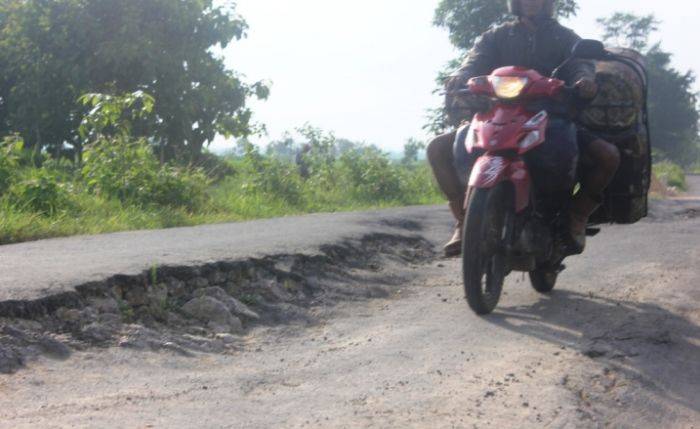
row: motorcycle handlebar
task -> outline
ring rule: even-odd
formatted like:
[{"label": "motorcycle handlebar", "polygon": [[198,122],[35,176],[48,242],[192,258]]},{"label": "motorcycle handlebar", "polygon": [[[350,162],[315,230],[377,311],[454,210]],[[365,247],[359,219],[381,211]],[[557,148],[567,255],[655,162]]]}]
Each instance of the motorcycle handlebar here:
[{"label": "motorcycle handlebar", "polygon": [[[579,94],[578,88],[574,85],[566,85],[561,88],[561,94],[568,98],[575,98],[582,99]],[[457,96],[477,96],[488,97],[487,95],[474,93],[470,89],[466,88],[462,88],[455,90],[446,92],[446,95]]]},{"label": "motorcycle handlebar", "polygon": [[[571,115],[572,117],[589,101],[580,96],[579,91],[575,85],[563,85],[554,97],[549,98],[553,104],[548,107],[564,115]],[[470,96],[472,101],[460,107],[452,106],[455,111],[460,111],[465,109],[472,114],[478,112],[488,112],[498,101],[497,97],[475,93],[467,88],[461,88],[447,92],[453,96]]]}]

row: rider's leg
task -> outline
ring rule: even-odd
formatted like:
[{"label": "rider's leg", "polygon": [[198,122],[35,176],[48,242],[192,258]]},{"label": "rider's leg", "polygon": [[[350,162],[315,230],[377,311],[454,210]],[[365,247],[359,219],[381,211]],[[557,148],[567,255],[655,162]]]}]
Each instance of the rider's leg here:
[{"label": "rider's leg", "polygon": [[427,156],[439,187],[446,196],[449,202],[449,206],[457,224],[453,235],[444,248],[446,256],[457,256],[461,251],[461,232],[464,219],[464,205],[465,189],[457,174],[454,164],[453,146],[456,136],[456,131],[438,136],[428,145],[427,152]]},{"label": "rider's leg", "polygon": [[592,195],[602,195],[605,190],[615,176],[620,163],[620,152],[616,146],[600,138],[594,138],[584,149],[585,158],[584,162],[589,163],[588,168],[585,169],[582,177],[582,189],[586,192]]},{"label": "rider's leg", "polygon": [[614,177],[620,164],[620,153],[616,146],[598,137],[588,135],[584,132],[579,134],[581,150],[584,154],[581,171],[581,190],[572,203],[570,210],[570,232],[578,253],[582,252],[585,247],[586,229],[589,218],[602,203],[603,193]]},{"label": "rider's leg", "polygon": [[549,199],[557,198],[562,195],[566,196],[571,194],[576,182],[576,169],[579,158],[579,151],[576,138],[577,131],[575,125],[569,120],[552,116],[546,131],[547,139],[542,145],[528,152],[524,156],[530,171],[534,188],[539,196],[545,196]]}]

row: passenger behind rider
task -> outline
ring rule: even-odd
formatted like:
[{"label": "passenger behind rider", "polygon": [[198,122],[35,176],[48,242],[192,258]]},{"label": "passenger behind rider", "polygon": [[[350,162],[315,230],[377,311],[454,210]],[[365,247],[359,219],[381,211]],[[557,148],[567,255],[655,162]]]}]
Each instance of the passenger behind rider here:
[{"label": "passenger behind rider", "polygon": [[[495,69],[506,66],[520,66],[535,70],[547,77],[569,57],[573,47],[581,38],[574,32],[558,23],[554,18],[555,0],[509,0],[510,11],[518,18],[486,32],[479,38],[456,75],[448,81],[446,102],[449,121],[453,127],[470,118],[473,113],[469,101],[453,97],[450,93],[464,87],[470,78],[489,74]],[[559,153],[553,153],[555,163],[568,164],[572,155],[580,158],[579,173],[581,189],[571,202],[569,212],[569,245],[574,253],[581,253],[585,245],[585,232],[589,217],[601,205],[603,192],[615,175],[620,161],[620,154],[616,147],[579,126],[577,130],[578,154],[559,146]],[[457,226],[453,236],[445,246],[445,254],[450,257],[461,254],[461,231],[464,219],[465,180],[459,178],[455,163],[454,147],[456,130],[437,137],[428,146],[427,155],[439,186],[448,199],[451,211],[457,221]],[[593,63],[582,60],[574,60],[561,70],[560,77],[569,84],[574,84],[581,98],[592,99],[597,93]],[[557,152],[556,146],[546,144],[532,152],[538,162],[546,163],[545,154],[548,149]],[[552,176],[550,182],[563,180]],[[534,176],[535,187],[538,181]]]}]

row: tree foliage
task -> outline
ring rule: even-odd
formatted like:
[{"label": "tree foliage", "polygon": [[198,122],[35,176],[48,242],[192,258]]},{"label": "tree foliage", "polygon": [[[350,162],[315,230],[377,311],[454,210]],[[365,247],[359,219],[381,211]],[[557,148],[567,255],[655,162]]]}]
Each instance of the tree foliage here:
[{"label": "tree foliage", "polygon": [[[449,32],[451,41],[454,46],[464,51],[469,50],[479,36],[493,26],[507,21],[512,18],[508,11],[507,0],[441,0],[435,12],[434,22],[435,26],[446,28]],[[557,2],[557,16],[566,17],[575,15],[578,8],[577,0],[561,0]]]},{"label": "tree foliage", "polygon": [[612,17],[598,20],[599,24],[603,26],[605,41],[620,46],[636,49],[645,55],[649,78],[649,106],[652,142],[657,155],[668,158],[686,167],[699,159],[700,154],[698,122],[700,118],[697,93],[693,90],[696,79],[692,71],[682,72],[671,65],[672,54],[664,50],[659,43],[650,43],[649,38],[658,28],[659,21],[652,15],[640,16],[628,13],[616,13]]},{"label": "tree foliage", "polygon": [[235,13],[234,4],[207,0],[3,0],[0,4],[0,136],[15,131],[22,135],[27,147],[60,155],[67,144],[81,152],[83,143],[77,130],[86,108],[76,100],[85,93],[121,94],[142,91],[152,95],[156,101],[150,120],[134,123],[133,134],[152,137],[151,142],[159,146],[163,157],[191,159],[199,154],[204,146],[218,134],[244,136],[251,132],[251,112],[246,106],[246,99],[252,96],[266,98],[268,89],[263,83],[245,84],[233,70],[227,69],[216,51],[245,36],[247,24]]},{"label": "tree foliage", "polygon": [[418,140],[414,138],[410,138],[405,144],[404,146],[402,162],[405,164],[412,164],[418,162],[422,153],[426,150],[426,144],[422,141]]},{"label": "tree foliage", "polygon": [[604,28],[603,40],[615,46],[625,46],[639,51],[643,51],[647,49],[649,44],[649,38],[652,33],[658,31],[658,26],[661,22],[656,19],[654,15],[639,16],[629,13],[618,12],[607,18],[600,18],[596,21]]},{"label": "tree foliage", "polygon": [[80,127],[80,134],[89,141],[85,147],[84,160],[81,170],[82,179],[92,193],[108,198],[114,198],[126,203],[144,206],[148,205],[182,207],[194,210],[204,205],[208,180],[201,170],[194,168],[184,168],[168,163],[159,163],[146,139],[132,137],[133,121],[147,118],[152,115],[154,104],[153,98],[141,92],[136,92],[131,94],[116,96],[100,94],[88,94],[80,98],[81,103],[91,108],[90,113],[84,118]]},{"label": "tree foliage", "polygon": [[425,147],[424,143],[411,139],[405,144],[403,160],[394,160],[389,154],[370,144],[338,138],[334,134],[307,124],[278,140],[270,143],[263,155],[256,146],[241,140],[239,150],[233,157],[237,174],[232,180],[241,182],[240,188],[249,196],[264,193],[293,206],[341,207],[348,203],[383,203],[391,201],[415,203],[415,198],[429,200],[437,193],[427,164],[418,161],[419,155]]}]

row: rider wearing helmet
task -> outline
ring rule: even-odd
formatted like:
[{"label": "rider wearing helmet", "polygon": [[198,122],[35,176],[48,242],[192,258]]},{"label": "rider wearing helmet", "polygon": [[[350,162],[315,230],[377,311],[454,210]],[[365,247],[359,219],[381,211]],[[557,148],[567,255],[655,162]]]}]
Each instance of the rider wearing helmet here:
[{"label": "rider wearing helmet", "polygon": [[[573,47],[581,39],[576,33],[558,23],[554,18],[555,0],[509,0],[510,11],[517,19],[489,30],[479,38],[456,75],[447,82],[448,95],[446,99],[448,119],[452,125],[459,125],[460,121],[470,116],[470,104],[450,96],[450,92],[463,87],[470,78],[490,74],[493,70],[505,66],[521,66],[535,70],[547,77],[569,57]],[[588,219],[601,203],[603,192],[616,173],[620,160],[620,154],[615,146],[599,138],[583,128],[578,127],[577,137],[581,162],[581,189],[570,205],[569,225],[571,253],[581,253],[585,245],[585,232]],[[461,231],[464,218],[465,187],[455,168],[455,155],[453,151],[456,135],[455,131],[437,137],[429,144],[427,154],[439,186],[448,198],[450,208],[457,221],[457,228],[452,238],[445,246],[446,256],[457,256],[461,251]],[[577,88],[579,94],[582,98],[591,99],[596,96],[595,69],[589,61],[574,60],[561,70],[560,77]],[[532,152],[542,152],[541,147]]]}]

